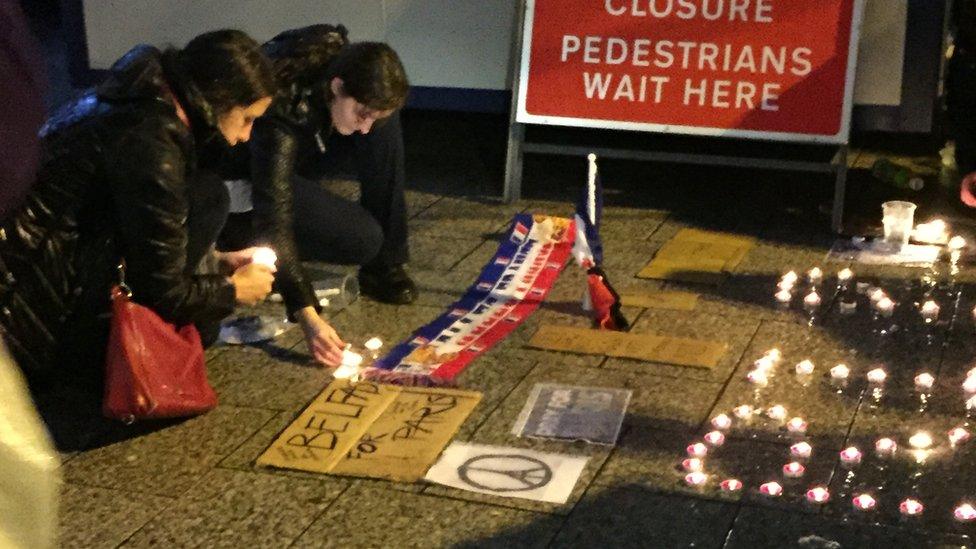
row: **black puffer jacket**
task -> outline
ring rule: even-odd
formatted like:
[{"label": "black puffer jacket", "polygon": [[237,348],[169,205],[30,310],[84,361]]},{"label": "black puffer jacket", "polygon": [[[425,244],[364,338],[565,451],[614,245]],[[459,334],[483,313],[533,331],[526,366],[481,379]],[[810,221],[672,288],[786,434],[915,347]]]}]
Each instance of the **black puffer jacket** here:
[{"label": "black puffer jacket", "polygon": [[[28,373],[47,373],[56,357],[99,356],[107,341],[85,335],[85,329],[107,324],[108,290],[117,279],[116,264],[125,258],[127,281],[137,301],[150,307],[162,317],[177,324],[211,321],[232,313],[236,293],[227,279],[221,275],[193,276],[195,265],[186,265],[187,182],[195,168],[197,143],[213,130],[198,122],[193,133],[177,114],[173,94],[179,94],[178,77],[163,69],[162,53],[152,47],[140,45],[117,62],[105,82],[58,113],[42,128],[43,154],[38,178],[25,204],[12,219],[5,221],[0,239],[0,324],[15,355]],[[182,99],[181,103],[191,121],[199,121],[192,103]],[[93,346],[89,349],[63,348],[66,341]]]},{"label": "black puffer jacket", "polygon": [[[275,249],[278,257],[276,283],[284,298],[289,314],[308,306],[320,309],[307,275],[302,267],[294,241],[292,206],[292,174],[302,171],[301,164],[312,160],[322,153],[332,127],[330,115],[322,89],[317,88],[315,78],[302,77],[283,83],[267,113],[255,122],[248,149],[250,154],[249,168],[254,206],[255,232]],[[312,27],[285,32],[262,46],[273,61],[289,56],[300,42],[313,34],[326,33],[330,45],[329,52],[333,55],[348,43],[346,28],[340,26],[317,25]],[[249,175],[239,173],[237,179]]]}]

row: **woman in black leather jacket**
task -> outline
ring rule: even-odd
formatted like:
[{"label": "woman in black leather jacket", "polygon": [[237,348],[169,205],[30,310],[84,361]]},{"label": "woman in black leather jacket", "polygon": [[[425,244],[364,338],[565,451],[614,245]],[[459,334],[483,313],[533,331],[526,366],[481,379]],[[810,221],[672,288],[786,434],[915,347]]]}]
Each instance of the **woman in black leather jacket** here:
[{"label": "woman in black leather jacket", "polygon": [[270,63],[252,39],[240,31],[217,31],[196,37],[184,49],[162,52],[150,46],[138,46],[117,61],[104,82],[63,109],[42,128],[42,158],[37,178],[23,206],[0,225],[0,327],[19,364],[36,384],[70,376],[100,385],[108,329],[109,289],[118,279],[117,267],[122,259],[133,298],[176,325],[195,323],[205,331],[233,311],[236,303],[253,304],[269,293],[273,276],[268,268],[250,263],[250,249],[220,256],[224,274],[196,274],[202,259],[209,254],[226,217],[227,196],[221,180],[198,177],[197,159],[201,150],[248,140],[253,121],[266,111],[275,89]]},{"label": "woman in black leather jacket", "polygon": [[[344,26],[318,25],[282,32],[263,46],[274,65],[280,88],[268,113],[256,122],[248,162],[238,161],[236,173],[224,173],[231,185],[244,185],[252,194],[253,212],[233,215],[223,238],[228,245],[244,246],[256,241],[269,242],[279,255],[277,282],[291,317],[301,323],[309,349],[317,360],[328,365],[338,365],[343,343],[333,328],[320,317],[318,302],[299,260],[312,260],[361,266],[359,278],[363,293],[384,302],[406,304],[416,300],[416,287],[403,268],[408,259],[403,140],[397,111],[407,102],[408,80],[398,56],[387,44],[371,42],[349,43]],[[317,181],[324,173],[354,174],[360,183],[361,197],[358,204],[323,189]]]}]

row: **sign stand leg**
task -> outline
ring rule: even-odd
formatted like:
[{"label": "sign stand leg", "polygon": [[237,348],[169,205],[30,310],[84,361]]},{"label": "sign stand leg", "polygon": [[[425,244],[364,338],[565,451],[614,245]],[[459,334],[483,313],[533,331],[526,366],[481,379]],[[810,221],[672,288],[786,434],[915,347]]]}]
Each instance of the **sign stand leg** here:
[{"label": "sign stand leg", "polygon": [[835,187],[831,227],[835,233],[841,234],[843,231],[843,218],[846,189],[846,183],[848,167],[847,164],[847,157],[848,149],[846,145],[842,145],[838,150],[831,162],[835,176]]},{"label": "sign stand leg", "polygon": [[507,204],[519,200],[521,192],[522,172],[524,153],[523,147],[525,134],[525,125],[514,121],[514,115],[509,127],[503,199]]}]

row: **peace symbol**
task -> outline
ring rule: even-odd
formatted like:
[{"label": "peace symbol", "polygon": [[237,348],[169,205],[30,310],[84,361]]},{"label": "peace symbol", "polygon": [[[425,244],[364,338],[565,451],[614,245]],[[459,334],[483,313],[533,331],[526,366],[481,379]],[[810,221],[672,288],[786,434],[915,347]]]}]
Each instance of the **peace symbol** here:
[{"label": "peace symbol", "polygon": [[531,490],[545,486],[552,480],[553,473],[549,465],[539,459],[518,454],[497,454],[476,456],[469,459],[460,465],[457,470],[459,477],[462,481],[475,488],[496,492],[507,492]]}]

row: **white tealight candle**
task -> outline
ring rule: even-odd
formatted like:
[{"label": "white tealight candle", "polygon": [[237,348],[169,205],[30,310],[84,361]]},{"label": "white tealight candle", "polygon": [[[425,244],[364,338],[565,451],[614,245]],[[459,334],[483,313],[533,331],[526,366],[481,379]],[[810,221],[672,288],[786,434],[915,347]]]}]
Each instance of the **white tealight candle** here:
[{"label": "white tealight candle", "polygon": [[887,374],[884,369],[880,368],[876,368],[871,370],[867,373],[867,379],[870,383],[879,384],[884,383],[887,377]]},{"label": "white tealight candle", "polygon": [[373,337],[368,340],[364,343],[364,347],[369,350],[374,352],[379,350],[383,345],[382,341],[377,337]]},{"label": "white tealight candle", "polygon": [[951,238],[948,243],[948,247],[952,250],[959,250],[963,249],[966,245],[966,241],[963,237],[956,235]]},{"label": "white tealight candle", "polygon": [[924,510],[923,504],[917,500],[909,498],[902,501],[899,506],[900,513],[905,516],[916,516],[922,514]]},{"label": "white tealight candle", "polygon": [[723,433],[719,431],[712,431],[702,436],[705,442],[715,447],[721,446],[725,442],[725,437]]},{"label": "white tealight candle", "polygon": [[706,456],[708,452],[708,448],[705,444],[701,443],[695,443],[686,447],[686,451],[689,457],[694,457],[701,458]]},{"label": "white tealight candle", "polygon": [[689,458],[682,461],[682,467],[685,471],[690,472],[699,472],[703,470],[703,461],[699,458]]},{"label": "white tealight candle", "polygon": [[795,366],[795,370],[797,374],[802,375],[808,375],[813,372],[815,367],[812,361],[807,359],[802,361]]},{"label": "white tealight candle", "polygon": [[976,396],[973,396],[966,400],[966,406],[967,410],[971,410],[976,409]]},{"label": "white tealight candle", "polygon": [[346,364],[340,364],[333,372],[333,377],[336,379],[350,379],[355,380],[359,373],[359,368],[355,366],[351,366]]},{"label": "white tealight candle", "polygon": [[895,453],[898,444],[891,438],[881,438],[876,441],[875,446],[876,453],[880,456],[889,456]]},{"label": "white tealight candle", "polygon": [[724,491],[729,492],[733,492],[741,490],[743,486],[742,482],[736,479],[725,479],[720,484],[720,488]]},{"label": "white tealight candle", "polygon": [[769,418],[774,420],[781,421],[785,420],[787,415],[787,411],[785,407],[781,405],[774,405],[768,409],[766,413]]},{"label": "white tealight candle", "polygon": [[923,372],[914,378],[914,382],[917,389],[926,390],[930,389],[934,386],[935,379],[933,375],[927,372]]},{"label": "white tealight candle", "polygon": [[876,310],[884,317],[890,317],[893,313],[895,307],[895,303],[889,298],[885,296],[878,300],[875,306]]},{"label": "white tealight candle", "polygon": [[760,493],[767,496],[774,497],[779,496],[782,492],[782,486],[777,482],[773,481],[762,484],[759,489]]},{"label": "white tealight candle", "polygon": [[765,352],[764,357],[765,357],[771,360],[776,364],[782,361],[782,352],[777,348],[772,348]]},{"label": "white tealight candle", "polygon": [[850,369],[844,364],[839,364],[830,369],[830,373],[831,377],[836,380],[845,380],[849,377]]},{"label": "white tealight candle", "polygon": [[782,469],[784,476],[791,478],[799,478],[803,476],[805,472],[805,467],[801,463],[797,462],[791,462],[784,465]]},{"label": "white tealight candle", "polygon": [[756,369],[748,372],[746,377],[749,382],[753,384],[761,387],[765,387],[768,383],[768,377],[765,371]]},{"label": "white tealight candle", "polygon": [[845,268],[838,272],[837,277],[839,282],[843,285],[847,283],[852,279],[854,274],[852,270],[848,268]]},{"label": "white tealight candle", "polygon": [[348,349],[344,349],[342,354],[341,363],[343,366],[358,367],[363,363],[363,357],[359,354],[352,351]]},{"label": "white tealight candle", "polygon": [[926,322],[931,322],[937,319],[939,314],[940,308],[938,304],[934,301],[928,299],[923,305],[921,309],[921,314],[923,318]]},{"label": "white tealight candle", "polygon": [[948,437],[952,446],[955,446],[962,443],[966,441],[970,438],[970,434],[965,428],[961,427],[956,427],[949,431]]},{"label": "white tealight candle", "polygon": [[976,393],[976,376],[968,376],[964,381],[962,386],[965,392],[970,393]]},{"label": "white tealight candle", "polygon": [[770,371],[774,368],[776,363],[772,358],[767,355],[762,357],[754,362],[754,368],[765,373]]},{"label": "white tealight candle", "polygon": [[685,477],[685,482],[690,486],[700,486],[704,484],[708,479],[708,475],[700,471],[688,473]]},{"label": "white tealight candle", "polygon": [[855,447],[852,446],[847,448],[840,452],[840,458],[842,463],[846,465],[856,465],[860,463],[862,458],[861,452]]},{"label": "white tealight candle", "polygon": [[794,444],[790,447],[790,453],[792,457],[799,458],[809,458],[812,453],[812,447],[807,441],[802,441]]},{"label": "white tealight candle", "polygon": [[790,271],[781,276],[781,281],[792,283],[795,283],[798,279],[798,274],[794,271]]},{"label": "white tealight candle", "polygon": [[732,420],[728,415],[724,414],[720,414],[711,419],[711,423],[714,428],[721,430],[726,430],[730,428],[732,424]]},{"label": "white tealight candle", "polygon": [[264,265],[272,268],[275,266],[277,259],[276,253],[271,248],[265,247],[260,247],[255,249],[251,257],[251,262],[257,264]]},{"label": "white tealight candle", "polygon": [[886,297],[885,292],[880,288],[876,288],[871,290],[869,294],[869,298],[871,302],[876,304],[877,302]]},{"label": "white tealight candle", "polygon": [[806,492],[806,498],[810,503],[821,504],[826,502],[830,499],[830,494],[827,488],[820,486],[812,488]]},{"label": "white tealight candle", "polygon": [[790,419],[787,423],[787,429],[790,433],[797,434],[801,434],[806,432],[808,426],[806,421],[799,417],[795,417]]},{"label": "white tealight candle", "polygon": [[783,304],[788,304],[792,299],[792,294],[789,290],[783,289],[778,292],[774,296],[777,302]]},{"label": "white tealight candle", "polygon": [[751,419],[754,413],[754,408],[750,405],[744,404],[734,408],[733,413],[736,417],[740,419],[745,420]]},{"label": "white tealight candle", "polygon": [[874,509],[877,502],[870,494],[861,494],[853,497],[852,503],[855,509],[862,511],[869,511]]},{"label": "white tealight candle", "polygon": [[818,284],[822,280],[823,274],[822,270],[818,267],[814,267],[807,272],[807,277],[810,283],[814,284]]},{"label": "white tealight candle", "polygon": [[970,522],[976,519],[976,509],[970,503],[965,503],[955,508],[953,515],[956,520],[962,522]]},{"label": "white tealight candle", "polygon": [[813,309],[819,306],[821,302],[821,299],[818,293],[814,289],[810,293],[805,296],[803,301],[805,308],[809,309]]},{"label": "white tealight candle", "polygon": [[914,448],[919,449],[926,449],[932,446],[933,441],[932,438],[928,433],[924,432],[917,432],[911,436],[909,440],[909,444]]}]

